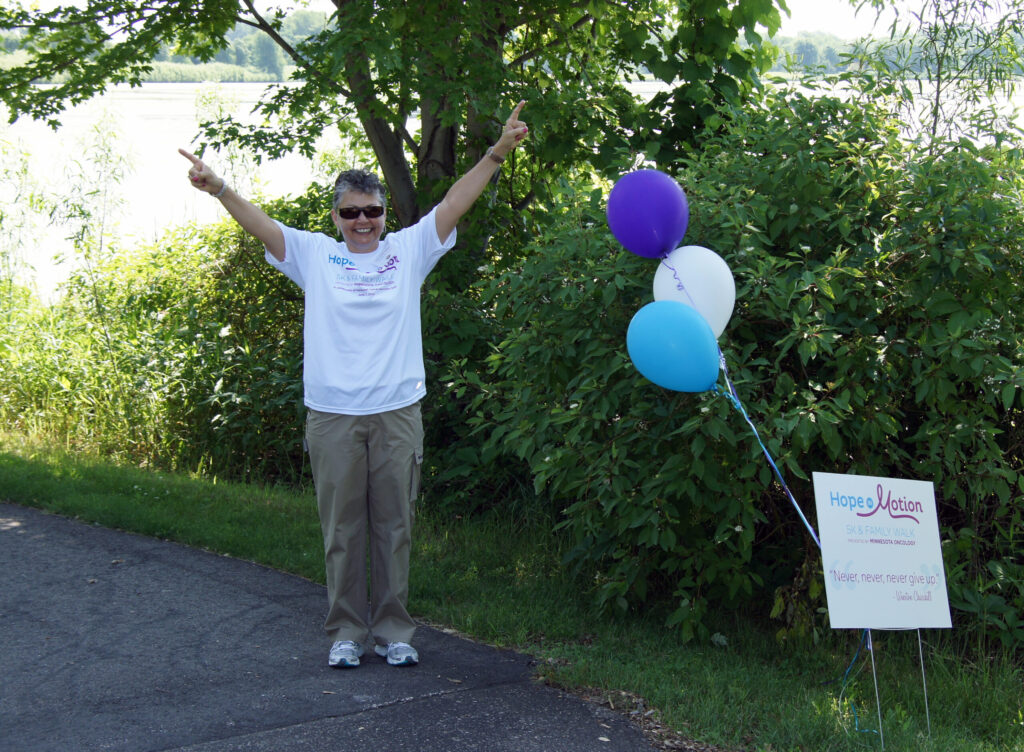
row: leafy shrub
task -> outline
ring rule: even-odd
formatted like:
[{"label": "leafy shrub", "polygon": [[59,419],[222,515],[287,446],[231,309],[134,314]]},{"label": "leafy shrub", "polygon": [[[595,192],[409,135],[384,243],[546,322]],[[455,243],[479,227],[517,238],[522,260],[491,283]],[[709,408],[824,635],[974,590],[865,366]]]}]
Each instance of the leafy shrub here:
[{"label": "leafy shrub", "polygon": [[57,436],[66,443],[142,463],[266,481],[301,482],[303,471],[301,447],[301,299],[288,280],[264,264],[261,250],[229,221],[201,228],[184,228],[169,234],[157,245],[114,254],[105,267],[84,269],[69,280],[65,297],[53,309],[24,307],[10,314],[16,323],[5,332],[4,349],[8,365],[3,382],[3,417],[12,428]]},{"label": "leafy shrub", "polygon": [[449,378],[454,388],[474,395],[468,408],[471,435],[455,457],[464,476],[479,487],[495,464],[509,478],[532,479],[533,490],[561,513],[564,526],[577,542],[570,558],[595,574],[600,601],[607,604],[656,603],[671,598],[676,622],[690,635],[709,599],[729,601],[750,594],[761,578],[749,569],[750,545],[760,513],[734,484],[718,485],[707,466],[730,462],[731,452],[715,440],[727,433],[727,406],[710,398],[669,394],[646,383],[630,365],[624,346],[625,327],[648,293],[643,283],[645,262],[620,252],[603,226],[601,192],[594,192],[571,223],[563,219],[536,240],[528,262],[484,285],[483,298],[500,324],[501,338],[482,370],[463,360],[455,362]]},{"label": "leafy shrub", "polygon": [[[708,235],[713,247],[747,249],[736,265],[751,267],[739,295],[742,308],[728,339],[755,343],[776,376],[774,385],[757,375],[744,388],[759,415],[774,416],[773,434],[789,439],[783,462],[798,481],[814,470],[926,479],[935,482],[951,599],[961,612],[982,581],[994,585],[988,566],[1018,575],[1002,579],[1001,593],[1015,593],[1017,613],[1023,605],[1013,529],[1024,484],[1021,461],[1022,313],[1021,272],[1020,153],[965,144],[938,159],[921,159],[894,139],[894,127],[869,108],[791,96],[786,107],[774,102],[749,122],[738,145],[727,138],[707,147],[698,165],[725,163],[721,173],[702,173],[697,189],[724,185],[726,175],[745,174],[744,188],[772,198],[773,209],[751,216],[718,189],[696,199],[711,212],[706,227],[746,227],[742,240],[729,231]],[[832,153],[828,170],[812,157]],[[978,623],[960,618],[958,626],[970,628]],[[810,488],[803,482],[801,497],[810,498]],[[883,128],[873,137],[872,121]]]},{"label": "leafy shrub", "polygon": [[[916,162],[883,111],[830,98],[774,95],[729,117],[700,150],[673,165],[690,196],[692,225],[686,241],[717,250],[738,279],[738,308],[721,341],[735,386],[797,497],[812,518],[811,470],[929,479],[936,485],[952,603],[962,614],[986,607],[986,625],[1019,646],[1019,623],[1007,615],[1024,607],[1015,537],[1022,488],[1020,444],[1022,306],[1019,154],[968,146],[939,160]],[[599,602],[626,607],[666,602],[685,639],[700,633],[706,608],[776,595],[775,613],[789,615],[788,630],[820,628],[808,590],[792,586],[821,579],[806,574],[820,559],[743,422],[723,399],[666,393],[637,376],[625,354],[624,335],[630,316],[648,299],[652,266],[618,250],[604,227],[602,193],[585,197],[538,235],[522,267],[480,284],[480,307],[495,319],[493,351],[485,363],[456,358],[446,378],[453,394],[466,400],[469,434],[450,448],[446,479],[462,478],[463,499],[480,505],[480,492],[530,478],[541,501],[554,506],[576,543],[572,558],[595,576]],[[959,617],[960,627],[980,626]]]}]

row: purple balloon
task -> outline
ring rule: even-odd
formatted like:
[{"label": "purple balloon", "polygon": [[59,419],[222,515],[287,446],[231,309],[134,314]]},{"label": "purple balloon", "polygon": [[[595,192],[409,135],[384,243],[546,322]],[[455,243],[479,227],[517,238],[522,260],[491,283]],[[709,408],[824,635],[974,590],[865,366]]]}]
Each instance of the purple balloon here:
[{"label": "purple balloon", "polygon": [[676,181],[664,173],[650,168],[629,173],[620,178],[613,187],[608,199],[607,216],[609,226],[616,239],[630,252],[645,258],[661,258],[677,247],[684,236],[688,225],[688,204],[684,191]]}]

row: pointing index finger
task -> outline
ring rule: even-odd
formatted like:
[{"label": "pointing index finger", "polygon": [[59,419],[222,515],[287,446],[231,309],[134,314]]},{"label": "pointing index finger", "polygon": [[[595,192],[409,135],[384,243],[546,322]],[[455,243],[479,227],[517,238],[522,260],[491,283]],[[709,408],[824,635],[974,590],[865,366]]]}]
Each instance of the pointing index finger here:
[{"label": "pointing index finger", "polygon": [[509,119],[512,120],[517,120],[521,111],[526,104],[526,100],[520,100],[512,112]]},{"label": "pointing index finger", "polygon": [[178,150],[180,154],[190,160],[195,166],[199,166],[202,162],[197,157],[183,148],[179,148]]}]

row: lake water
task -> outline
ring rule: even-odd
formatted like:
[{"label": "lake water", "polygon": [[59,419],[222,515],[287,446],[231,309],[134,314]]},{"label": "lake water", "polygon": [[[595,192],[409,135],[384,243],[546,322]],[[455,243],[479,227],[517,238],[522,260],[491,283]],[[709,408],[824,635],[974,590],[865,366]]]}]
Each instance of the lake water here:
[{"label": "lake water", "polygon": [[[117,245],[125,246],[134,241],[154,241],[169,227],[192,222],[208,222],[227,216],[217,200],[192,188],[187,178],[189,162],[176,151],[180,146],[192,151],[200,120],[210,116],[210,106],[202,103],[213,97],[239,118],[246,117],[266,87],[261,83],[219,84],[154,83],[133,89],[126,86],[113,87],[105,94],[71,109],[61,116],[62,127],[55,132],[40,122],[22,120],[12,125],[0,125],[0,139],[29,153],[31,179],[51,196],[59,196],[68,188],[68,174],[75,174],[74,162],[82,160],[99,122],[108,121],[113,129],[116,153],[123,156],[128,172],[114,187],[114,196],[123,200],[113,217],[117,224],[111,235]],[[315,178],[315,164],[298,155],[265,162],[235,181],[249,191],[258,186],[265,195],[275,197],[300,193]],[[54,256],[71,256],[72,245],[64,238],[69,229],[45,221],[37,230],[38,238],[31,249],[22,248],[25,264],[33,269],[41,296],[51,298],[54,286],[68,274],[68,264],[54,264]],[[208,153],[209,164],[222,175],[227,174],[230,165]],[[93,165],[96,183],[104,181],[104,166]],[[321,138],[321,148],[328,146],[332,133]]]}]

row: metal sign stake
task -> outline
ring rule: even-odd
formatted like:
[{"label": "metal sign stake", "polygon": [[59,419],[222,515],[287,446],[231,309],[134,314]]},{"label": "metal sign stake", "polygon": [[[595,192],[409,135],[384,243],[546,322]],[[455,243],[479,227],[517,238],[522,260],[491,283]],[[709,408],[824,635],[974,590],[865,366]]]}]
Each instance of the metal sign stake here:
[{"label": "metal sign stake", "polygon": [[925,708],[926,714],[927,728],[929,739],[931,735],[930,714],[929,708],[927,684],[926,678],[925,665],[923,655],[923,646],[920,627],[917,630],[919,649],[919,657],[921,666]]},{"label": "metal sign stake", "polygon": [[867,644],[869,652],[871,656],[872,672],[876,697],[876,704],[878,717],[879,731],[882,752],[884,752],[885,747],[884,742],[884,734],[882,724],[882,716],[878,683],[873,642],[870,629],[867,629]]}]

